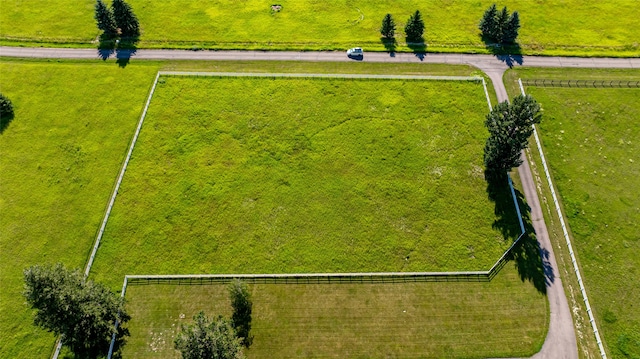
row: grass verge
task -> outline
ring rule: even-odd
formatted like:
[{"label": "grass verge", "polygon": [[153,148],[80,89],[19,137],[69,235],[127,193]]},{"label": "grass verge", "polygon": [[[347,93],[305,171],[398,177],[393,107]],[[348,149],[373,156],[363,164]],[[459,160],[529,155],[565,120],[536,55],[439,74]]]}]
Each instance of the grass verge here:
[{"label": "grass verge", "polygon": [[94,267],[99,277],[106,276],[117,286],[125,274],[405,271],[487,270],[513,241],[512,227],[518,227],[514,217],[501,221],[495,216],[492,203],[487,197],[481,165],[484,128],[482,122],[486,104],[481,84],[462,82],[218,78],[168,78],[160,81],[110,220]]},{"label": "grass verge", "polygon": [[[378,30],[385,13],[392,13],[398,25],[397,44],[394,51],[469,52],[490,53],[480,39],[477,25],[483,13],[493,1],[453,2],[443,0],[427,2],[412,0],[381,2],[336,0],[320,2],[309,0],[281,0],[282,10],[274,13],[269,3],[258,0],[239,2],[217,1],[170,0],[159,2],[144,0],[130,0],[132,5],[141,22],[143,34],[139,46],[149,48],[308,50],[342,50],[355,46],[362,46],[367,51],[386,51]],[[508,0],[498,4],[519,11],[522,25],[519,38],[522,51],[526,54],[577,56],[639,56],[640,50],[635,30],[635,12],[637,4],[634,0],[583,0],[548,1],[542,6],[535,2]],[[43,4],[32,1],[4,0],[0,20],[0,42],[4,44],[31,46],[91,46],[98,36],[93,17],[93,0],[60,0],[53,4]],[[421,11],[426,25],[425,38],[426,46],[407,46],[402,30],[408,17],[417,9]]]},{"label": "grass verge", "polygon": [[[305,284],[249,284],[254,301],[252,333],[255,337],[253,344],[246,352],[248,358],[321,358],[367,357],[430,358],[443,358],[526,357],[538,351],[543,343],[548,322],[547,300],[530,285],[519,281],[517,273],[510,263],[489,283]],[[189,322],[198,311],[203,310],[209,315],[231,315],[228,293],[224,285],[181,286],[167,285],[139,285],[127,287],[128,306],[133,318],[129,324],[131,335],[123,354],[130,358],[179,358],[173,347],[173,338],[180,325]]]},{"label": "grass verge", "polygon": [[[639,263],[633,253],[638,251],[638,192],[629,189],[638,188],[637,141],[638,132],[636,126],[631,125],[640,114],[637,99],[640,93],[639,89],[582,89],[536,88],[529,86],[526,91],[535,96],[545,109],[545,119],[539,128],[549,165],[563,205],[564,214],[571,227],[572,242],[576,251],[587,292],[606,348],[612,357],[633,358],[640,355],[640,318],[636,313],[640,284],[635,273]],[[545,214],[550,225],[550,234],[560,252],[559,261],[569,280],[566,290],[573,311],[582,358],[591,358],[598,353],[593,334],[580,295],[557,216],[551,203]],[[519,69],[508,73],[506,77],[576,79],[639,79],[640,71],[634,70],[583,71]],[[541,179],[543,202],[550,203],[551,199],[536,149],[530,152]]]}]

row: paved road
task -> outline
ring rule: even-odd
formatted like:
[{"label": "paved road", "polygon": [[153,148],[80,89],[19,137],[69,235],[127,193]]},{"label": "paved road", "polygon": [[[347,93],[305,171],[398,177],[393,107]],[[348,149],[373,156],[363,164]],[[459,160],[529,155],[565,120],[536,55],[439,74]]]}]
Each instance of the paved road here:
[{"label": "paved road", "polygon": [[[591,68],[640,68],[640,58],[581,58],[477,55],[469,54],[430,54],[396,53],[391,55],[387,53],[366,53],[361,62],[389,62],[455,64],[465,64],[474,66],[485,72],[491,79],[499,101],[504,101],[509,98],[501,78],[507,68],[517,66]],[[518,170],[523,184],[524,195],[531,209],[531,218],[540,246],[549,253],[549,262],[553,270],[555,279],[548,287],[547,292],[550,308],[550,324],[548,334],[541,351],[532,358],[537,359],[578,359],[578,354],[575,333],[571,314],[561,281],[533,179],[527,159]],[[214,51],[160,50],[138,50],[134,53],[126,51],[108,54],[100,53],[94,49],[19,48],[7,47],[0,47],[0,56],[30,58],[49,58],[104,59],[110,57],[144,59],[203,60],[281,60],[304,61],[355,61],[347,58],[343,52]]]}]

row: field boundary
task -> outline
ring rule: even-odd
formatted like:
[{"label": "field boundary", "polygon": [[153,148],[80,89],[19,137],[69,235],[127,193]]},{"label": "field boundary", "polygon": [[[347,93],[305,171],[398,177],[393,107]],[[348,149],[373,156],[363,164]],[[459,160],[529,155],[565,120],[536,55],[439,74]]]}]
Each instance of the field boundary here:
[{"label": "field boundary", "polygon": [[[506,263],[513,248],[519,243],[525,232],[520,210],[510,176],[506,176],[518,217],[521,233],[518,237],[488,271],[448,272],[383,272],[361,273],[311,273],[277,274],[218,274],[172,275],[125,275],[121,295],[124,299],[128,284],[153,284],[157,283],[186,284],[207,284],[225,282],[237,278],[259,283],[279,283],[290,284],[303,282],[308,283],[348,283],[361,282],[375,283],[386,282],[442,282],[486,282],[492,280]],[[139,135],[156,88],[161,76],[176,77],[207,77],[286,78],[333,79],[392,80],[463,81],[482,82],[489,109],[492,108],[484,77],[475,76],[444,76],[345,74],[289,73],[255,73],[158,71],[154,80],[122,166],[118,176],[93,247],[85,268],[85,279],[89,275],[122,181]],[[116,337],[114,332],[107,357],[112,358]],[[54,359],[59,356],[59,348],[53,355]],[[116,320],[115,327],[119,327],[119,320]]]},{"label": "field boundary", "polygon": [[547,87],[574,88],[640,88],[640,81],[618,80],[566,80],[544,79],[526,79],[521,82],[526,86]]},{"label": "field boundary", "polygon": [[[601,339],[599,333],[595,319],[593,315],[585,288],[583,283],[582,278],[572,246],[565,221],[558,200],[547,164],[542,148],[540,139],[535,125],[532,125],[534,137],[535,139],[547,181],[552,197],[556,211],[560,221],[564,236],[569,252],[574,271],[576,275],[580,289],[581,294],[583,298],[589,318],[602,359],[608,359]],[[526,95],[522,80],[518,79],[519,85],[522,95]]]}]

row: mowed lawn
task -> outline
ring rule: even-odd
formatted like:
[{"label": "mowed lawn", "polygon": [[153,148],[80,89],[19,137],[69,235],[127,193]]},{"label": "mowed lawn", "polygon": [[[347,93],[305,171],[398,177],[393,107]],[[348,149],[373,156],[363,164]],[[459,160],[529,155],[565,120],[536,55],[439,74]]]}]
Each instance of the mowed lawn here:
[{"label": "mowed lawn", "polygon": [[527,92],[533,95],[545,108],[545,117],[539,128],[550,167],[560,194],[573,236],[573,243],[582,270],[584,282],[602,335],[609,351],[614,358],[640,358],[640,260],[637,255],[640,251],[640,141],[640,127],[637,122],[640,117],[640,89],[565,89],[528,87]]},{"label": "mowed lawn", "polygon": [[481,82],[313,79],[195,78],[162,77],[156,91],[113,210],[94,267],[97,278],[106,278],[118,287],[124,274],[412,271],[488,270],[515,238],[504,238],[499,227],[494,228],[494,205],[486,195],[482,166],[482,149],[486,133],[482,120],[487,108]]},{"label": "mowed lawn", "polygon": [[154,66],[129,66],[124,70],[113,64],[57,64],[0,62],[0,91],[12,100],[15,108],[15,117],[0,134],[0,287],[0,358],[45,358],[50,355],[55,341],[54,336],[33,326],[32,317],[21,294],[23,289],[22,272],[26,267],[37,264],[62,262],[71,267],[82,267],[86,261],[117,173],[156,70]]},{"label": "mowed lawn", "polygon": [[[467,51],[487,52],[478,35],[477,25],[483,13],[494,1],[429,1],[407,0],[392,1],[334,0],[327,1],[299,0],[284,0],[277,3],[283,6],[280,12],[271,11],[272,2],[260,0],[238,1],[217,0],[213,1],[179,0],[156,1],[144,0],[129,0],[142,25],[141,47],[160,47],[246,49],[271,49],[340,50],[359,45],[368,50],[385,51],[380,39],[379,28],[385,13],[393,14],[398,25],[398,51],[412,51],[406,46],[402,28],[410,15],[416,10],[422,11],[426,27],[425,36],[428,51],[453,52]],[[636,56],[640,53],[637,25],[637,0],[550,0],[546,2],[509,0],[497,4],[520,12],[521,28],[519,41],[525,54],[566,55]],[[44,2],[40,0],[3,0],[0,15],[0,40],[26,43],[30,41],[57,42],[89,46],[89,42],[96,39],[98,34],[93,17],[94,0]]]},{"label": "mowed lawn", "polygon": [[[548,320],[547,300],[529,283],[522,283],[510,262],[490,283],[479,283],[311,284],[248,284],[254,301],[252,326],[253,344],[245,353],[250,358],[448,358],[527,357],[538,351],[545,338]],[[223,315],[229,317],[231,310],[226,285],[130,285],[127,290],[128,309],[133,318],[128,325],[131,335],[123,351],[123,358],[180,358],[178,352],[173,349],[173,339],[181,324],[190,323],[194,314],[202,310],[209,316]]]}]

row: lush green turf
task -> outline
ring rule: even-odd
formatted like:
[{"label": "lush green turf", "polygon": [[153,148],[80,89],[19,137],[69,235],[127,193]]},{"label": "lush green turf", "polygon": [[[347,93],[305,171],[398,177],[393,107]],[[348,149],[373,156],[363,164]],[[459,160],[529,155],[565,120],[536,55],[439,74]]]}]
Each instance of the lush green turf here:
[{"label": "lush green turf", "polygon": [[[568,219],[586,287],[600,330],[609,352],[615,358],[636,358],[640,356],[640,316],[637,304],[640,300],[639,262],[637,255],[640,248],[640,212],[638,208],[640,181],[640,163],[638,141],[640,130],[634,123],[640,116],[640,89],[565,89],[528,87],[527,91],[535,96],[542,104],[545,110],[545,119],[540,127],[547,157]],[[637,78],[640,74],[636,71],[627,73],[627,78]],[[581,320],[583,326],[589,326],[588,322]],[[588,331],[586,335],[594,335]]]},{"label": "lush green turf", "polygon": [[[538,351],[545,337],[548,318],[546,297],[537,293],[533,286],[521,283],[513,266],[509,263],[491,283],[322,284],[278,285],[251,284],[250,288],[254,301],[252,333],[255,337],[253,344],[247,352],[248,358],[342,358],[346,357],[369,358],[444,358],[526,357]],[[128,286],[127,294],[128,306],[133,318],[129,325],[131,336],[124,350],[124,358],[179,358],[173,347],[173,337],[181,323],[188,323],[194,314],[203,309],[208,315],[230,315],[230,305],[225,285],[182,286],[164,285]]]},{"label": "lush green turf", "polygon": [[73,267],[83,267],[91,247],[118,169],[155,72],[156,66],[134,66],[123,69],[113,65],[54,64],[2,62],[0,66],[0,91],[12,99],[15,109],[15,118],[0,133],[0,214],[0,358],[27,358],[48,357],[54,343],[53,336],[33,326],[31,316],[22,297],[22,269],[34,264],[61,262]]},{"label": "lush green turf", "polygon": [[[272,13],[271,2],[256,0],[238,2],[223,0],[210,1],[180,0],[155,1],[143,0],[129,0],[141,21],[143,34],[140,46],[147,47],[215,48],[236,49],[345,49],[359,44],[367,50],[384,51],[378,32],[384,14],[391,13],[395,16],[399,31],[399,51],[412,51],[406,46],[401,30],[409,15],[417,9],[421,10],[426,24],[425,40],[429,51],[464,52],[486,52],[484,45],[479,39],[477,25],[484,11],[493,1],[486,0],[453,2],[448,0],[428,1],[409,0],[372,2],[368,1],[336,0],[319,2],[311,0],[284,0],[282,12]],[[544,2],[508,0],[498,4],[520,12],[522,26],[519,40],[526,54],[624,56],[638,56],[640,51],[636,29],[637,2],[633,0],[549,0]],[[3,0],[0,15],[0,40],[5,43],[27,44],[39,41],[50,45],[56,42],[79,46],[88,46],[98,35],[93,18],[93,0],[44,2],[37,0]]]},{"label": "lush green turf", "polygon": [[118,284],[124,274],[163,273],[230,273],[487,270],[515,238],[504,238],[499,227],[494,228],[494,205],[487,197],[481,165],[484,138],[483,117],[487,107],[481,84],[468,82],[209,78],[161,78],[109,222],[94,268],[100,279],[106,276]]}]

